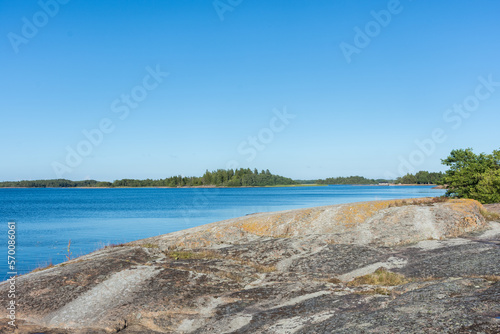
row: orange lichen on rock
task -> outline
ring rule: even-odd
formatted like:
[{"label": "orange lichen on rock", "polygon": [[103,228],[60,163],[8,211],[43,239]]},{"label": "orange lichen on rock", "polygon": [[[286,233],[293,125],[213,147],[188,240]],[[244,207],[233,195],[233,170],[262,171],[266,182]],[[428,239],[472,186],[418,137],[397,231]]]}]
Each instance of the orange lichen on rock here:
[{"label": "orange lichen on rock", "polygon": [[395,201],[380,201],[376,202],[369,202],[357,203],[350,205],[346,205],[340,208],[338,215],[338,223],[342,224],[348,227],[353,228],[359,224],[362,223],[379,211],[387,208]]},{"label": "orange lichen on rock", "polygon": [[269,217],[259,217],[249,218],[236,225],[241,229],[246,232],[261,236],[286,237],[292,235],[294,230],[295,231],[300,228],[302,229],[307,225],[308,225],[318,217],[322,210],[304,209],[290,212],[278,213]]},{"label": "orange lichen on rock", "polygon": [[450,236],[457,236],[464,233],[486,226],[486,222],[485,218],[481,215],[481,210],[483,207],[480,203],[474,200],[470,199],[454,199],[456,200],[451,200],[446,204],[452,211],[456,217],[454,226],[449,226],[449,230],[448,232]]},{"label": "orange lichen on rock", "polygon": [[259,237],[286,238],[309,235],[321,235],[327,240],[334,243],[359,244],[382,243],[387,246],[394,244],[409,243],[432,238],[454,237],[473,230],[480,229],[486,226],[486,222],[481,213],[481,204],[473,200],[450,200],[446,198],[417,198],[354,203],[284,211],[272,213],[260,213],[219,222],[168,235],[169,241],[161,244],[181,248],[193,248],[211,247],[218,244],[232,244]]},{"label": "orange lichen on rock", "polygon": [[372,217],[381,210],[393,207],[398,207],[410,205],[421,205],[435,202],[433,198],[418,198],[416,199],[386,200],[382,201],[366,202],[356,203],[345,205],[340,209],[338,214],[339,222],[340,223],[348,227],[354,227],[364,222],[368,219]]}]

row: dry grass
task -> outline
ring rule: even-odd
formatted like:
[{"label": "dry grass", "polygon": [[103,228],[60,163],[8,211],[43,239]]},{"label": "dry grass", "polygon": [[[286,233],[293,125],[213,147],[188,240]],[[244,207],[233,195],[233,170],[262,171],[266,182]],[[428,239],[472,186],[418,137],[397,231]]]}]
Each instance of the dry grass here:
[{"label": "dry grass", "polygon": [[495,282],[499,282],[500,280],[500,275],[485,275],[481,277],[485,279],[488,281]]},{"label": "dry grass", "polygon": [[483,217],[488,221],[500,221],[500,214],[497,214],[499,213],[489,211],[483,207],[484,208],[480,208],[480,212]]},{"label": "dry grass", "polygon": [[100,243],[98,243],[97,247],[93,252],[109,248],[122,247],[126,246],[125,245],[124,243],[108,243],[106,244],[102,242]]},{"label": "dry grass", "polygon": [[153,249],[158,249],[159,247],[159,245],[151,243],[146,243],[139,245],[144,248]]},{"label": "dry grass", "polygon": [[371,285],[388,286],[395,286],[405,284],[409,282],[403,275],[391,272],[384,268],[378,268],[374,273],[358,277],[351,281],[346,284],[349,286]]},{"label": "dry grass", "polygon": [[432,200],[433,203],[439,203],[446,202],[450,200],[450,198],[445,196],[440,196],[438,197],[433,197]]},{"label": "dry grass", "polygon": [[334,284],[340,284],[343,282],[340,279],[333,277],[328,279],[327,278],[326,282]]},{"label": "dry grass", "polygon": [[484,279],[491,282],[499,282],[500,280],[500,275],[473,275],[471,276],[467,276],[467,278],[479,278]]},{"label": "dry grass", "polygon": [[126,245],[123,243],[110,243],[103,248],[112,248],[119,247],[123,247]]},{"label": "dry grass", "polygon": [[32,273],[38,272],[48,269],[53,268],[54,266],[51,260],[48,264],[41,266],[43,265],[41,265],[34,269],[29,273]]}]

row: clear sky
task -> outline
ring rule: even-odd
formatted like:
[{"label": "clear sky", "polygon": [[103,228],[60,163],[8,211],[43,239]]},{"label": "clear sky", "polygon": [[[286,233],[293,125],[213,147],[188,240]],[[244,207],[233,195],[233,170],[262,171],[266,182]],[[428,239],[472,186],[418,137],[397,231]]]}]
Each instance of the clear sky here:
[{"label": "clear sky", "polygon": [[264,169],[293,178],[307,179],[354,175],[376,178],[396,176],[409,170],[444,170],[439,161],[453,149],[471,147],[478,153],[499,149],[500,137],[500,2],[493,0],[471,1],[355,1],[293,0],[259,1],[240,0],[102,1],[54,0],[28,1],[0,0],[0,180],[53,178],[113,180],[123,178],[162,178],[174,175],[202,175],[203,171],[236,166]]}]

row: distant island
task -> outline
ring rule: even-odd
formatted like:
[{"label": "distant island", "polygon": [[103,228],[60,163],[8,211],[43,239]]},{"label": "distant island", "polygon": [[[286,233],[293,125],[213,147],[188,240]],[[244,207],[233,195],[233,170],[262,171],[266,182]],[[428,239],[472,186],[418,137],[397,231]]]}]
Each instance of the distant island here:
[{"label": "distant island", "polygon": [[131,179],[123,179],[110,182],[92,180],[74,181],[64,179],[0,182],[0,187],[44,188],[53,187],[57,188],[62,187],[72,188],[79,187],[91,187],[95,188],[116,187],[204,187],[256,187],[286,185],[296,185],[298,183],[290,178],[272,174],[269,170],[261,171],[241,168],[236,170],[230,169],[220,169],[211,172],[207,170],[203,176],[199,177],[188,177],[179,175],[163,179],[147,179],[143,180]]},{"label": "distant island", "polygon": [[422,185],[437,184],[442,181],[445,173],[439,172],[420,171],[414,174],[409,173],[394,180],[382,179],[369,179],[362,176],[336,177],[314,180],[298,180],[297,182],[304,184],[313,183],[323,185],[366,185],[387,184]]},{"label": "distant island", "polygon": [[0,188],[108,188],[131,187],[170,187],[174,188],[181,187],[255,187],[278,186],[323,185],[367,185],[390,184],[436,184],[441,181],[444,175],[443,173],[432,173],[425,171],[421,171],[415,174],[408,174],[395,180],[377,179],[369,179],[362,176],[334,177],[324,179],[302,180],[295,180],[282,176],[273,174],[267,169],[259,172],[257,169],[241,168],[236,170],[230,169],[219,169],[211,172],[207,170],[204,175],[200,177],[192,176],[188,177],[179,175],[163,179],[147,179],[143,180],[133,179],[122,179],[111,182],[104,181],[90,180],[75,181],[64,179],[9,181],[0,182]]}]

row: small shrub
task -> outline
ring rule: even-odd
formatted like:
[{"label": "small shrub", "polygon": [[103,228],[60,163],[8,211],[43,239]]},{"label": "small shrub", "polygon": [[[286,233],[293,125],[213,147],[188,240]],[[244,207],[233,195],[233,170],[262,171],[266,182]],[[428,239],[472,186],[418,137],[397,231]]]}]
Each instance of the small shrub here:
[{"label": "small shrub", "polygon": [[403,275],[395,273],[390,272],[385,268],[378,268],[374,273],[362,276],[356,278],[352,281],[347,283],[348,286],[372,285],[387,286],[395,286],[405,284],[409,282]]}]

